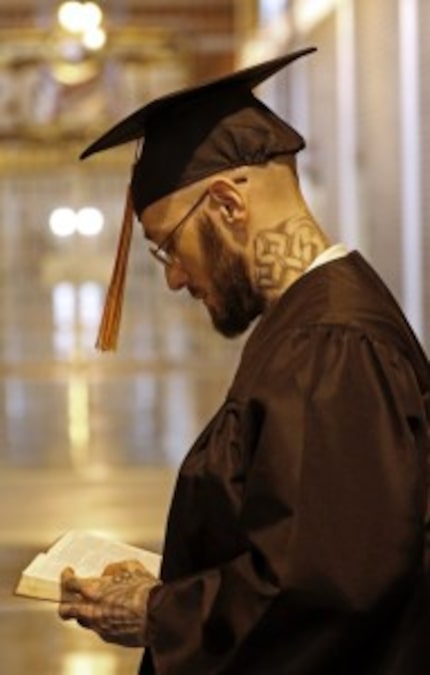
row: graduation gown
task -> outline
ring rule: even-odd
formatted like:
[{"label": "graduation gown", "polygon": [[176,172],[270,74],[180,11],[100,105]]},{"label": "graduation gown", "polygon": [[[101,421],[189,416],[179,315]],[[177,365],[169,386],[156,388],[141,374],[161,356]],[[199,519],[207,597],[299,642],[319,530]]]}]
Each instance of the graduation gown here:
[{"label": "graduation gown", "polygon": [[151,593],[148,612],[149,646],[144,655],[140,674],[177,675],[424,675],[430,671],[428,588],[425,561],[428,484],[430,375],[428,361],[389,291],[359,253],[355,253],[316,268],[301,277],[260,320],[248,340],[225,402],[190,450],[180,469],[169,515],[162,568],[162,584]]}]

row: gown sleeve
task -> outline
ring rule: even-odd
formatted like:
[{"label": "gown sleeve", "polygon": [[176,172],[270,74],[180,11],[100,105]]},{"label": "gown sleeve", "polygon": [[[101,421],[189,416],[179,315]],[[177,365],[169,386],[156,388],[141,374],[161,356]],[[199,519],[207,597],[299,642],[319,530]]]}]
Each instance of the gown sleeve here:
[{"label": "gown sleeve", "polygon": [[298,331],[261,359],[263,366],[244,405],[239,430],[243,446],[244,490],[239,520],[247,545],[241,554],[219,566],[159,586],[151,597],[148,616],[151,655],[156,675],[219,674],[245,672],[266,672],[263,667],[252,671],[249,656],[271,659],[270,642],[283,644],[283,654],[294,654],[292,642],[300,644],[302,626],[307,633],[315,617],[342,616],[336,630],[343,631],[351,617],[368,614],[408,576],[422,554],[423,526],[425,507],[425,449],[420,440],[423,403],[410,365],[393,347],[376,342],[351,327],[320,326],[308,331]]}]

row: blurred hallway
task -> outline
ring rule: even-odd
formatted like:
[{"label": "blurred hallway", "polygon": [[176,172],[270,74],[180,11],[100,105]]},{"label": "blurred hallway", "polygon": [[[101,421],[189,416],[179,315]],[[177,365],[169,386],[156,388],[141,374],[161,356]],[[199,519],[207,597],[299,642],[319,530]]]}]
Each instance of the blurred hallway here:
[{"label": "blurred hallway", "polygon": [[[106,13],[99,26],[107,33],[106,46],[97,52],[60,24],[59,2],[25,0],[0,2],[0,472],[0,672],[5,675],[121,675],[135,672],[141,652],[108,646],[89,633],[57,619],[55,608],[12,596],[21,568],[62,533],[73,528],[88,529],[155,550],[160,550],[175,470],[190,443],[220,402],[233,368],[238,347],[215,337],[203,310],[184,297],[169,298],[163,278],[146,251],[136,226],[120,347],[116,355],[100,355],[93,349],[106,283],[113,260],[131,155],[128,147],[105,161],[80,166],[77,158],[91,136],[144,101],[194,80],[215,75],[233,66],[234,2],[119,2],[112,0],[100,4]],[[75,231],[66,228],[75,215]]]}]

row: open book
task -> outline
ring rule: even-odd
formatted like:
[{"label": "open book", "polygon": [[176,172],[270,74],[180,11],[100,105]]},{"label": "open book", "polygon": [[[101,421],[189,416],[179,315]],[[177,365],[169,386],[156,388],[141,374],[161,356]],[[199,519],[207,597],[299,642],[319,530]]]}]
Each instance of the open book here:
[{"label": "open book", "polygon": [[59,602],[61,598],[60,577],[65,567],[72,567],[78,577],[99,577],[108,564],[128,560],[139,560],[149,572],[158,578],[161,558],[158,554],[110,539],[90,532],[77,530],[68,532],[59,539],[44,553],[39,553],[23,571],[14,592],[17,595],[44,600]]}]

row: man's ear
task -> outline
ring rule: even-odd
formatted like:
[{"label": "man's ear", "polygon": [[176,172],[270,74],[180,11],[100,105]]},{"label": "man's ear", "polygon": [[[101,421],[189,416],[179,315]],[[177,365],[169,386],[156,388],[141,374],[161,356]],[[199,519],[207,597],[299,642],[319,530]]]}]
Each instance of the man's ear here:
[{"label": "man's ear", "polygon": [[247,196],[242,193],[234,182],[226,178],[218,177],[213,180],[208,188],[208,192],[212,201],[212,206],[217,212],[218,216],[217,220],[228,229],[234,238],[240,243],[245,243],[247,232],[246,224],[248,219],[248,203]]}]

